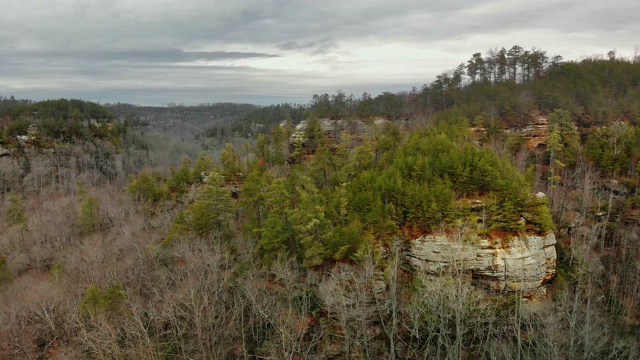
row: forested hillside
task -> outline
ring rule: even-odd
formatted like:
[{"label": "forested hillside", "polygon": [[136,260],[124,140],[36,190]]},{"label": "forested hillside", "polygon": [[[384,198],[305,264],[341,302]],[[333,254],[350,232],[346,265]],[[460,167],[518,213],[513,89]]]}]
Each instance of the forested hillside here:
[{"label": "forested hillside", "polygon": [[[137,126],[142,109],[121,105],[107,107],[77,100],[34,102],[1,98],[0,194],[2,198],[0,248],[0,358],[85,359],[233,359],[237,358],[310,359],[637,359],[640,355],[640,176],[640,59],[624,59],[613,53],[570,62],[539,49],[513,48],[473,54],[471,59],[420,88],[400,93],[314,95],[308,105],[283,104],[256,108],[246,105],[218,104],[230,117],[184,140],[184,133],[171,138]],[[199,114],[207,109],[180,109],[181,113]]]},{"label": "forested hillside", "polygon": [[168,104],[162,107],[152,106],[140,106],[129,104],[115,103],[117,104],[106,104],[105,107],[109,109],[120,118],[129,120],[134,128],[168,132],[178,135],[199,133],[211,126],[227,126],[230,122],[246,115],[259,108],[258,106],[247,104],[221,103],[193,105],[175,104]]}]

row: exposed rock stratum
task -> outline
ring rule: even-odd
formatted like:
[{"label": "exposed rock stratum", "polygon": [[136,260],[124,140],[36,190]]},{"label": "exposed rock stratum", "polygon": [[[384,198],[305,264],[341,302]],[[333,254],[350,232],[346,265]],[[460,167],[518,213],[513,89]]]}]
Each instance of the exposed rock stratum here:
[{"label": "exposed rock stratum", "polygon": [[495,291],[531,291],[537,289],[545,282],[553,278],[556,270],[556,238],[554,232],[543,236],[533,235],[515,236],[509,239],[496,240],[492,239],[477,239],[471,242],[457,241],[450,236],[429,235],[418,238],[411,242],[408,258],[415,269],[426,274],[437,275],[456,273],[470,273],[475,282]]}]

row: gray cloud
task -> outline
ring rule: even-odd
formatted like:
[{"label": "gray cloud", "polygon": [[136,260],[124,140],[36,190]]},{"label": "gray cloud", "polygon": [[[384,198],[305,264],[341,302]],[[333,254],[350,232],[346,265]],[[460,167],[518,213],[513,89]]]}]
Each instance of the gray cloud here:
[{"label": "gray cloud", "polygon": [[[619,53],[629,52],[639,42],[640,24],[634,17],[640,12],[638,1],[621,0],[605,5],[599,0],[550,0],[533,2],[526,0],[455,0],[451,1],[399,0],[304,1],[294,0],[184,0],[179,2],[172,0],[26,0],[4,4],[0,17],[0,95],[23,94],[37,98],[50,98],[69,95],[107,101],[118,99],[144,103],[216,101],[306,101],[314,93],[342,90],[355,92],[408,88],[430,81],[437,74],[467,59],[472,53],[517,44],[527,48],[535,46],[570,59],[618,48]],[[385,53],[371,55],[376,48]]]},{"label": "gray cloud", "polygon": [[279,44],[278,48],[282,50],[311,50],[311,55],[316,55],[327,54],[338,46],[337,42],[336,42],[329,37],[326,37],[319,40],[311,41],[289,41]]},{"label": "gray cloud", "polygon": [[265,58],[278,57],[278,55],[255,52],[229,51],[184,51],[180,49],[169,49],[143,50],[119,50],[111,51],[107,50],[75,49],[71,51],[51,50],[53,51],[34,51],[16,52],[10,55],[20,58],[40,59],[48,61],[55,59],[73,59],[100,62],[121,61],[134,64],[163,63],[178,63],[200,61],[249,59],[254,58]]}]

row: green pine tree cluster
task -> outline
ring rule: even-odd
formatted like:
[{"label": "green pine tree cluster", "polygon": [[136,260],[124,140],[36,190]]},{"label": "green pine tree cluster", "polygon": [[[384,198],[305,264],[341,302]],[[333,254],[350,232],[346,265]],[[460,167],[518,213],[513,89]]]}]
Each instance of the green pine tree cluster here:
[{"label": "green pine tree cluster", "polygon": [[194,202],[188,205],[177,217],[171,227],[167,236],[167,241],[177,238],[200,237],[213,237],[225,239],[232,235],[233,211],[233,201],[229,192],[224,185],[222,176],[215,173],[209,176],[208,182],[200,189]]},{"label": "green pine tree cluster", "polygon": [[[407,227],[422,233],[431,232],[442,227],[447,227],[460,218],[467,222],[475,222],[480,232],[493,230],[516,232],[525,230],[519,220],[526,208],[530,207],[529,187],[524,178],[509,162],[501,159],[489,149],[479,147],[464,139],[466,129],[464,117],[456,110],[441,114],[436,121],[434,129],[415,132],[402,141],[395,151],[374,166],[359,173],[352,179],[348,192],[351,198],[350,209],[355,212],[363,223],[375,228],[383,225],[379,232],[389,231],[388,223],[396,225],[390,229]],[[529,229],[538,232],[550,231],[550,225]],[[479,201],[482,205],[472,210],[468,200]],[[536,212],[546,212],[545,208],[536,208]]]},{"label": "green pine tree cluster", "polygon": [[[511,234],[526,232],[545,233],[553,228],[547,204],[530,195],[531,189],[524,176],[507,161],[498,157],[494,152],[473,143],[467,120],[459,110],[453,109],[436,116],[430,129],[404,134],[393,122],[376,129],[370,139],[336,142],[325,135],[317,117],[312,117],[305,132],[308,155],[290,167],[282,166],[283,151],[281,130],[277,126],[272,135],[262,135],[253,150],[254,155],[244,168],[239,156],[229,144],[219,157],[225,177],[215,174],[208,177],[206,185],[200,185],[200,175],[216,167],[206,155],[201,155],[194,165],[186,158],[179,170],[171,169],[168,177],[143,171],[129,182],[128,190],[136,199],[154,204],[179,200],[192,185],[198,187],[196,199],[180,212],[170,229],[167,239],[214,236],[220,238],[232,236],[236,220],[256,242],[256,256],[268,263],[281,256],[294,256],[306,267],[320,266],[328,261],[353,260],[360,249],[376,242],[383,243],[398,235],[409,237],[446,230],[461,221],[482,236],[494,231]],[[237,202],[232,201],[230,188],[224,186],[240,180],[240,196]],[[238,171],[251,170],[246,177],[238,178]]]},{"label": "green pine tree cluster", "polygon": [[266,168],[257,166],[243,181],[239,205],[242,211],[245,230],[257,238],[257,254],[267,263],[280,256],[295,256],[304,266],[315,266],[330,261],[354,259],[359,249],[376,241],[384,242],[398,235],[412,236],[446,229],[461,220],[470,224],[481,235],[494,231],[506,233],[530,232],[545,233],[553,228],[547,204],[530,195],[531,189],[524,176],[507,161],[498,157],[495,153],[472,143],[466,119],[458,110],[452,110],[438,116],[432,128],[405,135],[392,123],[377,131],[373,140],[362,142],[353,148],[346,147],[343,143],[333,144],[310,121],[307,133],[312,138],[313,154],[303,161],[283,171],[281,167]]},{"label": "green pine tree cluster", "polygon": [[188,157],[184,157],[180,168],[169,167],[169,176],[164,176],[158,172],[150,172],[146,169],[141,171],[137,176],[131,176],[128,183],[127,188],[128,193],[133,196],[136,200],[147,203],[151,205],[157,205],[168,199],[176,200],[186,193],[187,193],[191,186],[204,182],[209,175],[216,167],[211,156],[203,152],[198,157],[193,165],[191,161]]},{"label": "green pine tree cluster", "polygon": [[89,317],[93,317],[101,313],[112,315],[114,315],[123,310],[125,300],[127,295],[121,284],[116,282],[104,290],[92,284],[86,291],[83,299],[80,304],[81,315]]}]

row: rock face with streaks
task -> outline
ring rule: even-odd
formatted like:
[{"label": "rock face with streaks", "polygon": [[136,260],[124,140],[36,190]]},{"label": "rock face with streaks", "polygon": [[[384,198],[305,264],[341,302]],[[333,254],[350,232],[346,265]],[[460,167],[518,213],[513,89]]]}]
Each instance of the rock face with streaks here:
[{"label": "rock face with streaks", "polygon": [[521,129],[512,130],[512,132],[522,135],[524,138],[526,147],[530,150],[535,150],[533,149],[544,151],[546,147],[547,138],[549,134],[548,122],[546,117],[540,115],[536,116]]},{"label": "rock face with streaks", "polygon": [[456,241],[450,237],[433,235],[424,236],[412,241],[408,255],[409,261],[416,270],[432,275],[470,273],[475,283],[482,285],[494,291],[529,291],[537,289],[545,282],[553,278],[556,268],[556,238],[552,232],[544,236],[533,235],[517,236],[507,239],[477,239],[471,242]]}]

